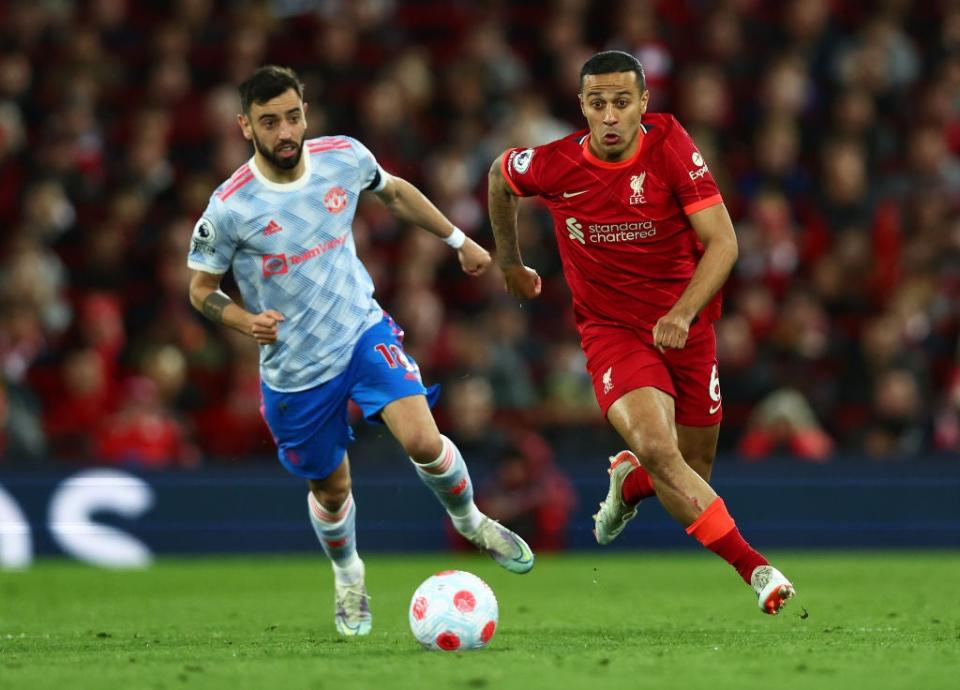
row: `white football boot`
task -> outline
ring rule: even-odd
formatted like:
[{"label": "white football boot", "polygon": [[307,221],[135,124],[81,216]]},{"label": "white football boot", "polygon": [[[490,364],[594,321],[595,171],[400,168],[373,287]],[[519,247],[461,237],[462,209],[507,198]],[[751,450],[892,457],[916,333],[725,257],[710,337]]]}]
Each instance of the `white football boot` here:
[{"label": "white football boot", "polygon": [[751,585],[758,596],[758,607],[765,613],[776,616],[783,608],[788,600],[796,595],[796,591],[791,582],[777,569],[769,565],[755,567],[751,577]]},{"label": "white football boot", "polygon": [[625,450],[610,458],[609,477],[609,489],[605,500],[599,504],[599,510],[593,517],[595,522],[594,535],[599,544],[604,545],[611,543],[623,530],[626,524],[636,516],[638,504],[630,505],[623,501],[621,492],[624,481],[629,474],[641,465],[637,457],[630,450]]},{"label": "white football boot", "polygon": [[335,625],[339,634],[345,636],[361,636],[370,634],[372,626],[372,616],[369,609],[369,598],[365,588],[364,581],[362,577],[358,582],[350,583],[340,583],[335,581]]},{"label": "white football boot", "polygon": [[508,571],[519,574],[525,573],[532,569],[535,560],[534,555],[528,544],[519,535],[483,514],[479,527],[471,533],[460,533],[470,542],[489,555],[500,565]]}]

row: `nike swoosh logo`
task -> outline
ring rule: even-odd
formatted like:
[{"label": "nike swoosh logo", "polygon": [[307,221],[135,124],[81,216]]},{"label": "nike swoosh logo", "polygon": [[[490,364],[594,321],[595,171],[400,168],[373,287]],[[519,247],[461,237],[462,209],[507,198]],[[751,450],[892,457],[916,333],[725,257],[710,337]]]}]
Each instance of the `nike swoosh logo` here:
[{"label": "nike swoosh logo", "polygon": [[562,194],[563,198],[569,198],[577,196],[585,193],[590,190],[582,190],[584,191],[572,192],[565,192]]},{"label": "nike swoosh logo", "polygon": [[720,409],[721,405],[721,403],[717,403],[717,405],[709,407],[709,414],[714,414]]}]

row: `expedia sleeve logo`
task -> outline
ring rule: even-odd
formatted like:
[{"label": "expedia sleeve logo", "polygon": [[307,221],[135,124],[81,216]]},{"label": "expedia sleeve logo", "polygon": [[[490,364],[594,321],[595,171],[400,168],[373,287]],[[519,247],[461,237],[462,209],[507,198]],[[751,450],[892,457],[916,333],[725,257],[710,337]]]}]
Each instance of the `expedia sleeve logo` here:
[{"label": "expedia sleeve logo", "polygon": [[519,174],[525,174],[528,170],[534,154],[534,150],[529,148],[522,151],[512,153],[510,159],[510,167]]},{"label": "expedia sleeve logo", "polygon": [[209,219],[205,217],[201,217],[195,225],[192,235],[192,251],[195,252],[209,254],[215,254],[214,244],[217,237],[217,233],[215,227]]},{"label": "expedia sleeve logo", "polygon": [[699,151],[694,150],[691,156],[692,163],[698,168],[687,172],[692,182],[704,177],[709,170],[708,167]]}]

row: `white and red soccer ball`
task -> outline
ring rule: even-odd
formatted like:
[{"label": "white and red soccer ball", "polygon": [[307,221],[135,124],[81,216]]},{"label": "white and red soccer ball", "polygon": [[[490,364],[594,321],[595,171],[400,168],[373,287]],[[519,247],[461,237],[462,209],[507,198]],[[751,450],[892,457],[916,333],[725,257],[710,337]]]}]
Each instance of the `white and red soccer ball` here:
[{"label": "white and red soccer ball", "polygon": [[426,649],[448,651],[462,651],[486,647],[495,633],[498,622],[498,602],[493,592],[485,582],[471,573],[455,570],[448,570],[437,573],[425,580],[414,593],[409,607],[409,624],[414,636]]}]

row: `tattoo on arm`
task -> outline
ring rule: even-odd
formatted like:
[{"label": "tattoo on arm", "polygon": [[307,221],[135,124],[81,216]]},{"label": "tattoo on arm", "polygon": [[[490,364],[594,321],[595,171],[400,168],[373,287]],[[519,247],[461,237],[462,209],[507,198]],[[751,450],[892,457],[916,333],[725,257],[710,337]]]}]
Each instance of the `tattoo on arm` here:
[{"label": "tattoo on arm", "polygon": [[224,309],[232,302],[231,298],[221,291],[217,290],[209,294],[204,300],[202,304],[202,313],[210,320],[218,323],[222,323]]},{"label": "tattoo on arm", "polygon": [[500,173],[498,169],[491,174],[488,195],[488,209],[498,255],[498,262],[500,266],[517,265],[522,264],[517,233],[517,213],[519,205],[519,199],[508,191]]}]

